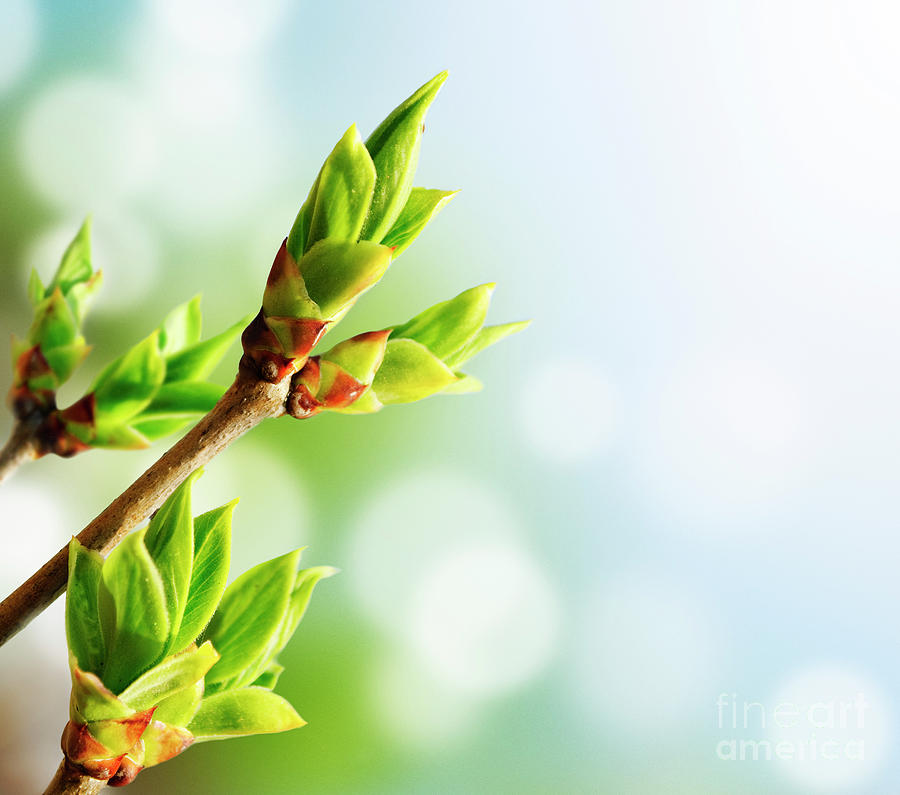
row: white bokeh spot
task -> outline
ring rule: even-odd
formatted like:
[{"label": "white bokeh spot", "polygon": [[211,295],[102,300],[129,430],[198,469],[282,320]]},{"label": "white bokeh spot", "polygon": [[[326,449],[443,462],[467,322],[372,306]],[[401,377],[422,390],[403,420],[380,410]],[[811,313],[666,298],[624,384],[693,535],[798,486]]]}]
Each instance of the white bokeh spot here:
[{"label": "white bokeh spot", "polygon": [[864,677],[838,666],[822,665],[795,674],[780,685],[769,701],[773,709],[779,708],[778,717],[770,722],[768,736],[776,751],[776,759],[785,776],[805,791],[855,791],[878,771],[891,747],[890,714],[889,702],[879,687]]},{"label": "white bokeh spot", "polygon": [[84,208],[105,205],[134,196],[147,185],[153,174],[157,161],[156,137],[151,117],[132,88],[126,84],[111,79],[91,76],[68,77],[51,85],[38,95],[26,110],[20,129],[19,147],[23,169],[30,182],[42,196],[55,204],[81,212]]},{"label": "white bokeh spot", "polygon": [[375,669],[371,692],[374,707],[379,717],[379,724],[406,745],[445,752],[452,743],[466,736],[474,721],[478,718],[480,709],[475,700],[462,697],[459,692],[441,683],[421,666],[416,664],[404,653],[387,658]]},{"label": "white bokeh spot", "polygon": [[289,7],[288,0],[255,0],[251,3],[240,0],[158,0],[151,6],[160,24],[179,46],[187,50],[218,58],[238,56],[252,52],[267,41],[277,30]]},{"label": "white bokeh spot", "polygon": [[516,688],[536,677],[553,656],[560,614],[557,596],[537,562],[516,543],[496,540],[471,540],[462,544],[422,573],[419,584],[410,596],[414,606],[409,641],[433,675],[442,681],[460,690],[482,695],[497,695]]},{"label": "white bokeh spot", "polygon": [[421,573],[430,569],[466,540],[489,539],[509,540],[515,537],[518,528],[509,508],[497,494],[472,479],[449,472],[437,471],[417,474],[384,486],[364,509],[347,555],[348,563],[344,576],[349,577],[361,608],[388,632],[411,625],[414,606],[411,602],[411,593],[419,586]]},{"label": "white bokeh spot", "polygon": [[33,0],[5,0],[0,5],[0,93],[8,90],[22,74],[35,55],[38,39],[38,14]]},{"label": "white bokeh spot", "polygon": [[[616,426],[619,402],[612,385],[590,362],[576,359],[554,359],[529,374],[529,387],[521,390],[520,407],[520,418],[526,438],[541,455],[553,461],[564,464],[575,464],[592,457],[608,445]],[[556,403],[548,403],[547,394],[555,394],[558,398]]]}]

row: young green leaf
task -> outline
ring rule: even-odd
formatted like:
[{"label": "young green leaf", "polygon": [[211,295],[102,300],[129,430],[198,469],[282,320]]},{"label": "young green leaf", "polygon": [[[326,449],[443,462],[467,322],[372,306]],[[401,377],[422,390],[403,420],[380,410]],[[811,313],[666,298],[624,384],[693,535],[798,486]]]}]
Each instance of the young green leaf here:
[{"label": "young green leaf", "polygon": [[324,319],[331,318],[338,313],[381,279],[391,262],[391,250],[376,243],[365,241],[357,243],[343,241],[321,240],[311,247],[298,264],[309,296],[318,306]]},{"label": "young green leaf", "polygon": [[101,420],[111,424],[125,421],[132,417],[149,403],[165,377],[166,365],[159,352],[158,341],[158,330],[153,333],[103,370],[92,387],[95,394],[98,424]]},{"label": "young green leaf", "polygon": [[230,561],[232,515],[237,499],[227,504],[194,518],[194,555],[190,585],[180,628],[170,648],[177,650],[193,642],[206,627],[213,615],[225,589]]},{"label": "young green leaf", "polygon": [[82,362],[91,350],[85,343],[82,337],[76,337],[74,344],[42,348],[42,352],[50,368],[54,373],[60,384],[68,380],[72,373]]},{"label": "young green leaf", "polygon": [[87,217],[64,253],[59,266],[47,290],[48,294],[56,287],[60,288],[63,294],[67,294],[76,284],[88,281],[94,275],[91,260],[91,231],[92,219]]},{"label": "young green leaf", "polygon": [[299,210],[286,241],[286,249],[295,261],[299,261],[309,247],[308,240],[311,220],[316,204],[321,174],[321,169],[305,201]]},{"label": "young green leaf", "polygon": [[498,325],[482,327],[471,341],[446,359],[447,365],[452,369],[457,369],[483,350],[510,335],[523,330],[529,326],[531,321],[521,321]]},{"label": "young green leaf", "polygon": [[484,322],[495,285],[491,283],[469,289],[452,298],[431,307],[404,324],[394,328],[392,339],[408,338],[416,341],[428,348],[434,355],[443,360],[468,343],[477,333]]},{"label": "young green leaf", "polygon": [[151,401],[133,420],[135,424],[151,420],[174,418],[188,419],[207,413],[221,397],[225,390],[221,386],[201,381],[181,381],[172,383],[165,383],[156,391]]},{"label": "young green leaf", "polygon": [[71,310],[58,286],[36,309],[34,322],[29,334],[29,339],[32,344],[39,344],[44,348],[50,348],[69,345],[75,341],[78,335],[76,321]]},{"label": "young green leaf", "polygon": [[187,728],[194,736],[197,742],[254,734],[279,732],[301,727],[306,724],[286,700],[262,687],[248,687],[243,689],[223,691],[204,698],[198,711]]},{"label": "young green leaf", "polygon": [[262,673],[250,684],[253,686],[263,687],[269,690],[273,690],[285,668],[277,662],[270,662]]},{"label": "young green leaf", "polygon": [[144,543],[145,529],[126,537],[110,554],[103,566],[99,602],[102,629],[107,651],[106,662],[102,676],[104,684],[114,692],[120,692],[159,660],[167,644],[169,629],[169,616],[166,604],[165,585]]},{"label": "young green leaf", "polygon": [[383,362],[376,375],[372,385],[378,399],[384,404],[391,404],[412,402],[441,391],[455,382],[458,378],[443,362],[432,354],[425,346],[411,339],[390,339],[387,344]]},{"label": "young green leaf", "polygon": [[249,314],[221,333],[207,340],[192,345],[169,356],[166,360],[165,382],[170,383],[181,381],[195,381],[207,378],[212,372],[252,318]]},{"label": "young green leaf", "polygon": [[149,446],[150,440],[137,429],[124,424],[109,423],[101,417],[92,433],[85,435],[82,429],[86,426],[74,423],[66,423],[67,430],[81,440],[92,447],[129,450],[143,449]]},{"label": "young green leaf", "polygon": [[201,332],[202,317],[200,306],[200,296],[196,296],[189,301],[174,308],[165,318],[159,328],[159,342],[160,352],[165,358],[199,341]]},{"label": "young green leaf", "polygon": [[248,667],[229,687],[240,687],[253,683],[268,670],[274,662],[274,658],[283,650],[295,632],[307,609],[315,585],[322,579],[330,577],[337,573],[337,569],[329,566],[319,566],[302,570],[297,573],[289,601],[278,630],[272,636],[269,643],[256,664]]},{"label": "young green leaf", "polygon": [[151,519],[145,535],[145,545],[161,577],[165,593],[165,600],[168,612],[168,625],[169,641],[164,654],[181,649],[172,646],[179,631],[188,596],[194,557],[194,538],[191,505],[191,488],[202,470],[197,470],[188,477],[169,497]]},{"label": "young green leaf", "polygon": [[81,670],[95,673],[101,670],[105,656],[105,645],[100,627],[98,601],[103,559],[98,553],[83,546],[73,537],[69,546],[69,572],[66,601],[65,623],[68,646]]},{"label": "young green leaf", "polygon": [[183,727],[187,726],[199,708],[204,692],[204,683],[202,679],[192,685],[183,689],[172,695],[159,701],[157,708],[154,712],[154,720],[170,725]]},{"label": "young green leaf", "polygon": [[375,167],[355,125],[352,125],[338,143],[325,162],[318,177],[316,199],[305,244],[306,251],[318,241],[325,238],[350,242],[357,242],[371,202],[376,179]]},{"label": "young green leaf", "polygon": [[432,189],[413,188],[403,209],[394,224],[381,241],[383,245],[392,247],[395,260],[410,245],[425,227],[458,191],[444,191]]},{"label": "young green leaf", "polygon": [[442,72],[420,88],[399,106],[379,125],[365,143],[375,165],[377,180],[369,213],[362,231],[361,239],[380,241],[392,227],[406,203],[412,189],[412,183],[417,165],[425,117],[428,109],[447,77],[447,72]]},{"label": "young green leaf", "polygon": [[219,655],[208,640],[199,647],[191,647],[180,653],[169,657],[140,676],[120,694],[119,698],[135,710],[144,710],[157,705],[162,701],[186,689],[196,685],[218,659]]},{"label": "young green leaf", "polygon": [[220,653],[221,658],[206,677],[207,685],[226,682],[256,663],[269,644],[273,635],[278,631],[288,606],[300,554],[298,550],[256,566],[237,578],[227,589],[205,635]]},{"label": "young green leaf", "polygon": [[457,372],[458,380],[443,390],[443,394],[466,394],[481,391],[483,388],[483,382],[470,375]]}]

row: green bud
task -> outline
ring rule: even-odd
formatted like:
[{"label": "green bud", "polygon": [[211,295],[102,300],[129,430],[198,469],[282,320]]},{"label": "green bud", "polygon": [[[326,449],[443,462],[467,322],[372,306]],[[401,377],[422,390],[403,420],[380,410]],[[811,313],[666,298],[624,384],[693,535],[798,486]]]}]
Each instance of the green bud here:
[{"label": "green bud", "polygon": [[377,176],[372,202],[361,236],[365,240],[381,241],[392,227],[406,204],[411,191],[413,178],[416,170],[424,125],[424,121],[427,111],[447,77],[446,71],[439,74],[416,91],[387,117],[368,138],[366,145],[374,163]]},{"label": "green bud", "polygon": [[357,242],[371,203],[376,180],[375,167],[355,125],[352,125],[338,143],[323,165],[309,198],[302,208],[288,239],[288,250],[296,261],[318,241],[327,238],[338,241]]}]

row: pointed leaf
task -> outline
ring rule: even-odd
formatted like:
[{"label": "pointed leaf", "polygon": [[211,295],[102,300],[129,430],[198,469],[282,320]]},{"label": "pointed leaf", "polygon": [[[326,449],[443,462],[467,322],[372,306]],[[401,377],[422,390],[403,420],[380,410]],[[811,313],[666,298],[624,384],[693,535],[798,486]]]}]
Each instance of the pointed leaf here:
[{"label": "pointed leaf", "polygon": [[281,675],[285,671],[284,667],[278,663],[273,661],[268,664],[263,672],[252,682],[252,686],[264,687],[269,690],[274,689]]},{"label": "pointed leaf", "polygon": [[331,318],[360,295],[380,280],[391,261],[391,250],[385,247],[368,241],[356,243],[341,241],[321,240],[307,252],[298,264],[309,296],[319,306],[323,319]]},{"label": "pointed leaf", "polygon": [[105,647],[100,626],[98,601],[103,559],[98,553],[83,546],[73,537],[69,546],[69,572],[66,599],[65,623],[68,646],[81,670],[95,673],[102,670],[105,656]]},{"label": "pointed leaf", "polygon": [[443,390],[443,394],[463,394],[477,392],[483,390],[483,382],[470,375],[462,373],[457,373],[458,380]]},{"label": "pointed leaf", "polygon": [[139,419],[132,426],[133,430],[148,440],[148,443],[159,439],[181,430],[190,423],[193,418],[183,417],[171,417],[173,418],[149,419],[145,420]]},{"label": "pointed leaf", "polygon": [[187,728],[194,736],[197,742],[246,735],[278,732],[301,727],[306,724],[287,701],[266,689],[259,687],[250,687],[222,692],[204,698],[199,710]]},{"label": "pointed leaf", "polygon": [[164,583],[144,543],[145,529],[128,536],[112,551],[104,564],[99,599],[102,626],[107,649],[106,665],[102,675],[103,681],[113,692],[119,692],[158,661],[167,643],[169,627]]},{"label": "pointed leaf", "polygon": [[189,301],[174,308],[164,320],[159,329],[159,344],[161,355],[167,357],[185,348],[198,342],[200,338],[202,319],[200,304],[200,296],[196,296]]},{"label": "pointed leaf", "polygon": [[457,369],[483,350],[510,335],[523,330],[529,326],[531,321],[521,321],[504,324],[483,327],[469,343],[446,359],[447,365],[453,369]]},{"label": "pointed leaf", "polygon": [[415,340],[429,349],[434,355],[443,360],[465,345],[473,338],[484,323],[495,284],[485,284],[465,291],[451,299],[432,306],[403,325],[394,328],[392,339],[406,338]]},{"label": "pointed leaf", "polygon": [[160,701],[158,706],[154,713],[154,719],[173,726],[184,727],[190,722],[200,705],[204,691],[204,683],[202,679],[194,684]]},{"label": "pointed leaf", "polygon": [[206,627],[213,615],[225,589],[230,562],[232,513],[238,501],[234,501],[194,518],[194,557],[189,591],[179,632],[171,647],[177,650],[193,642]]},{"label": "pointed leaf", "polygon": [[194,556],[194,537],[191,504],[191,488],[202,470],[197,470],[190,475],[167,499],[152,518],[145,534],[145,545],[161,577],[164,588],[168,613],[169,642],[164,653],[178,651],[181,647],[172,647],[179,631],[188,595]]},{"label": "pointed leaf", "polygon": [[220,653],[221,658],[207,676],[207,684],[223,682],[240,674],[250,666],[256,664],[280,626],[288,606],[300,554],[298,550],[256,566],[236,579],[226,590],[218,609],[211,620],[206,636]]},{"label": "pointed leaf", "polygon": [[205,341],[194,344],[168,357],[166,361],[165,382],[170,383],[181,381],[192,381],[205,379],[210,375],[239,336],[244,327],[250,322],[252,316],[248,315],[221,333]]},{"label": "pointed leaf", "polygon": [[405,205],[400,215],[382,240],[382,244],[394,249],[393,256],[395,260],[415,239],[440,210],[449,202],[458,191],[444,191],[433,189],[413,188]]},{"label": "pointed leaf", "polygon": [[165,377],[166,365],[159,352],[158,343],[158,330],[154,332],[104,369],[98,377],[91,389],[95,392],[97,420],[111,423],[125,421],[136,414],[149,403]]},{"label": "pointed leaf", "polygon": [[78,324],[83,321],[87,306],[90,300],[98,290],[102,283],[102,271],[97,271],[86,281],[77,283],[72,286],[66,294],[66,299]]},{"label": "pointed leaf", "polygon": [[34,322],[29,334],[29,339],[32,344],[40,344],[44,349],[71,344],[77,338],[77,329],[75,319],[68,304],[59,288],[55,288],[49,297],[44,300],[36,309]]},{"label": "pointed leaf", "polygon": [[72,373],[82,362],[91,349],[85,344],[83,337],[77,336],[72,344],[41,349],[49,366],[61,383],[69,379]]},{"label": "pointed leaf", "polygon": [[417,165],[425,117],[428,109],[447,77],[447,72],[442,72],[420,88],[398,107],[379,125],[366,142],[366,146],[374,161],[377,177],[374,194],[368,216],[362,232],[362,239],[380,241],[392,227],[406,203],[412,188],[412,183]]},{"label": "pointed leaf", "polygon": [[143,674],[121,693],[119,698],[135,710],[144,710],[159,704],[164,700],[188,688],[193,688],[220,657],[208,640],[198,648],[192,647],[180,653],[167,658]]},{"label": "pointed leaf", "polygon": [[202,381],[181,381],[172,383],[165,383],[157,390],[149,404],[133,420],[135,424],[149,420],[168,418],[191,418],[205,414],[218,402],[225,390],[222,386]]},{"label": "pointed leaf", "polygon": [[286,241],[286,249],[297,262],[309,248],[308,241],[311,219],[315,208],[321,174],[321,169],[305,201],[299,210]]},{"label": "pointed leaf", "polygon": [[66,423],[66,429],[91,447],[129,450],[144,449],[150,445],[150,440],[136,429],[126,424],[118,424],[107,422],[98,422],[95,428],[86,437],[76,423]]},{"label": "pointed leaf", "polygon": [[316,199],[305,244],[307,250],[319,240],[326,238],[351,242],[357,242],[371,202],[376,179],[375,167],[355,125],[352,125],[338,143],[325,162],[318,177]]},{"label": "pointed leaf", "polygon": [[65,295],[75,284],[87,281],[91,278],[93,271],[91,260],[91,218],[87,217],[64,253],[60,264],[49,286],[51,288],[59,287]]},{"label": "pointed leaf", "polygon": [[38,274],[36,269],[32,268],[27,285],[27,293],[30,301],[33,306],[37,306],[46,296],[46,290]]},{"label": "pointed leaf", "polygon": [[410,402],[418,400],[440,391],[454,383],[458,378],[443,363],[421,344],[411,339],[390,339],[387,344],[384,360],[376,375],[372,385],[378,399],[385,405]]},{"label": "pointed leaf", "polygon": [[261,655],[257,664],[252,665],[229,686],[238,687],[252,683],[274,664],[274,659],[285,647],[295,632],[306,611],[315,585],[322,579],[333,576],[338,570],[328,565],[304,569],[297,573],[287,609],[284,613],[280,626]]}]

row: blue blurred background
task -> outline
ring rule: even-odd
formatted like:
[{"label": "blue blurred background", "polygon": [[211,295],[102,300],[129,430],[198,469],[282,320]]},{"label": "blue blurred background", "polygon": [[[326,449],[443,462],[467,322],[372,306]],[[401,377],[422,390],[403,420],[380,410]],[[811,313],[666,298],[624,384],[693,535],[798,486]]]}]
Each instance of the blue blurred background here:
[{"label": "blue blurred background", "polygon": [[[346,334],[388,325],[479,282],[498,281],[491,320],[535,319],[529,330],[485,354],[472,369],[488,386],[477,396],[433,399],[369,416],[270,421],[210,465],[194,500],[203,510],[240,495],[233,572],[305,543],[305,561],[337,565],[343,574],[323,584],[288,654],[282,689],[310,724],[296,733],[207,744],[139,777],[133,791],[179,793],[719,793],[894,792],[898,778],[897,498],[900,300],[900,11],[895,3],[780,0],[776,2],[330,2],[176,0],[66,3],[6,0],[0,6],[0,256],[3,333],[26,330],[25,280],[32,265],[48,277],[85,213],[95,214],[94,254],[107,279],[86,331],[96,350],[65,396],[75,399],[102,363],[148,332],[169,307],[202,291],[210,333],[257,308],[268,267],[326,153],[352,121],[365,133],[417,86],[445,67],[451,77],[430,113],[417,183],[462,192],[346,321]],[[8,591],[156,459],[161,449],[35,462],[1,488],[0,514],[9,544],[0,558],[0,585]],[[68,689],[60,604],[0,653],[0,792],[40,791],[57,764]],[[219,376],[230,381],[237,353]]]}]

